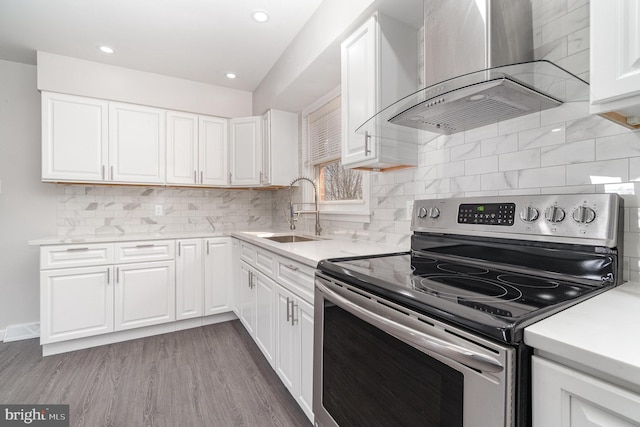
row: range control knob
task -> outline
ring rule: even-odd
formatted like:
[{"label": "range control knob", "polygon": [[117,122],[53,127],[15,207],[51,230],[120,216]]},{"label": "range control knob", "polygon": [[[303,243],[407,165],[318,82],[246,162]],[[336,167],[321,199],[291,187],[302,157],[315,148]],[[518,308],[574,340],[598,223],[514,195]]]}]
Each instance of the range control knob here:
[{"label": "range control knob", "polygon": [[596,212],[592,208],[585,206],[580,206],[574,210],[572,215],[574,220],[579,223],[586,224],[590,223],[594,221],[596,217]]},{"label": "range control knob", "polygon": [[557,206],[552,206],[547,209],[545,213],[545,219],[550,222],[554,223],[558,223],[563,221],[565,217],[565,211],[561,208]]},{"label": "range control knob", "polygon": [[434,208],[430,208],[428,213],[430,218],[438,218],[440,215],[440,210],[436,207],[432,207]]},{"label": "range control knob", "polygon": [[417,215],[419,218],[425,218],[427,216],[427,212],[426,208],[422,207],[421,206],[418,210]]},{"label": "range control knob", "polygon": [[532,206],[527,206],[527,207],[523,209],[520,213],[520,218],[525,222],[533,222],[538,219],[539,215],[539,210]]}]

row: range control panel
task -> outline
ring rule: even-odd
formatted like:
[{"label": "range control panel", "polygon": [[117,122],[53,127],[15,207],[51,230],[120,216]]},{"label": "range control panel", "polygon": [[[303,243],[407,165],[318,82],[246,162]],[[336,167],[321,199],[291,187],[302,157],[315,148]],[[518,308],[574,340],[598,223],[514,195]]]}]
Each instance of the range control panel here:
[{"label": "range control panel", "polygon": [[458,223],[481,224],[504,226],[513,226],[515,217],[515,203],[488,203],[486,204],[460,204],[458,211]]},{"label": "range control panel", "polygon": [[623,201],[617,194],[563,194],[558,195],[505,196],[415,200],[412,219],[411,230],[415,232],[429,232],[489,236],[529,240],[552,241],[585,244],[593,244],[611,247],[615,247],[622,223]]}]

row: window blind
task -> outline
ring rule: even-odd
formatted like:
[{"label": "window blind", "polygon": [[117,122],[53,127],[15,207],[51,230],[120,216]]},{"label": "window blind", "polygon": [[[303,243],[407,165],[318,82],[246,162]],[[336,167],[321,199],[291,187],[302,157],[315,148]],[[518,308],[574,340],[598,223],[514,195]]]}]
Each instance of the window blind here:
[{"label": "window blind", "polygon": [[310,156],[310,164],[315,165],[333,161],[341,157],[341,98],[338,96],[325,104],[321,107],[309,114],[307,120],[309,132],[308,132]]}]

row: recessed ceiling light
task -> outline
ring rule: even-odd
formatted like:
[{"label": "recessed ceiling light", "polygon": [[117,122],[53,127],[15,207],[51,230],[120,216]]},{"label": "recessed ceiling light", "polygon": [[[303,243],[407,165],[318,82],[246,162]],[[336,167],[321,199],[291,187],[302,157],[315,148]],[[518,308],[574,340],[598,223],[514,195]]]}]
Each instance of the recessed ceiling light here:
[{"label": "recessed ceiling light", "polygon": [[252,12],[252,17],[256,22],[263,23],[268,21],[270,17],[268,12],[264,10],[256,10]]},{"label": "recessed ceiling light", "polygon": [[229,79],[235,79],[237,77],[235,73],[234,73],[228,72],[230,73],[226,73],[225,76]]},{"label": "recessed ceiling light", "polygon": [[112,48],[108,46],[99,46],[99,50],[103,52],[103,53],[112,54],[116,51]]}]

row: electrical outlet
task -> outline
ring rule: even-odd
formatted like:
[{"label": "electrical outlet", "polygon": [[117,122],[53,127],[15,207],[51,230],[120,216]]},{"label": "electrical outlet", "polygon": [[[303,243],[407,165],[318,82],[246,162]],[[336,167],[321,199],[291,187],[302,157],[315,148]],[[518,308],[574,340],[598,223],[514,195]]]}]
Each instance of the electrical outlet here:
[{"label": "electrical outlet", "polygon": [[162,216],[163,214],[163,205],[155,205],[155,215],[158,216]]},{"label": "electrical outlet", "polygon": [[413,212],[414,201],[407,201],[406,204],[406,219],[411,221]]}]

